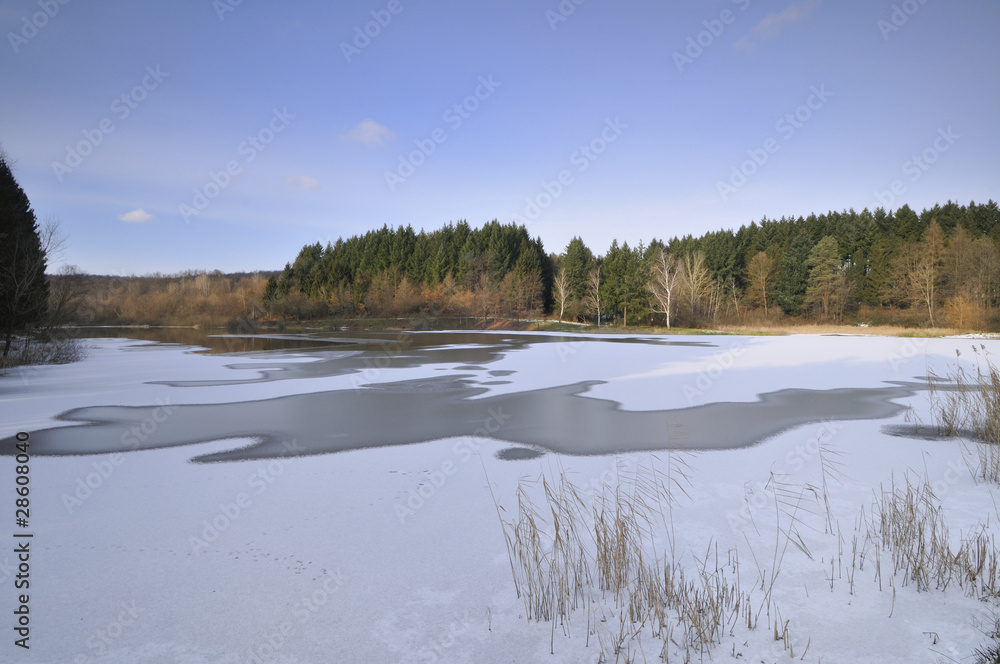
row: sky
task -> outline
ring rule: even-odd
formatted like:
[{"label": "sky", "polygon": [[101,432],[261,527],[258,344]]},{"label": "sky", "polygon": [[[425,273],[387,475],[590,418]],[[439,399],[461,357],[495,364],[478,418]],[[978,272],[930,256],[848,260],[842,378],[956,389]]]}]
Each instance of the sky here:
[{"label": "sky", "polygon": [[382,0],[276,3],[253,0],[145,1],[0,0],[0,142],[40,221],[57,221],[68,242],[49,270],[71,264],[88,273],[125,275],[188,270],[256,271],[281,269],[306,244],[331,242],[387,225],[432,230],[454,221],[522,223],[555,254],[578,235],[599,255],[614,241],[635,243],[741,226],[760,219],[907,205],[918,210],[949,202],[1000,200],[1000,4],[993,0],[840,0],[715,0],[704,2],[577,0]]}]

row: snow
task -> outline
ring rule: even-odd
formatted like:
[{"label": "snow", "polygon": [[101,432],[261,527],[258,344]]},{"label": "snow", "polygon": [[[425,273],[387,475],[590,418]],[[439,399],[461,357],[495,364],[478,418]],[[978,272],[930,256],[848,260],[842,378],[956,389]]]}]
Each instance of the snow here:
[{"label": "snow", "polygon": [[[527,621],[514,591],[507,551],[490,490],[512,518],[519,479],[565,474],[588,492],[666,462],[665,452],[581,457],[549,453],[534,459],[501,462],[494,454],[511,445],[501,440],[463,437],[305,457],[199,464],[191,458],[252,444],[251,440],[226,440],[115,455],[32,457],[31,650],[13,647],[13,546],[0,548],[0,606],[9,617],[0,660],[50,664],[310,662],[597,662],[600,654],[593,634],[587,647],[586,612],[573,614],[566,636],[558,626],[550,655],[551,625]],[[986,339],[912,339],[858,336],[669,337],[683,346],[619,336],[520,344],[478,365],[427,362],[419,366],[379,366],[349,373],[295,372],[294,368],[351,357],[345,350],[225,356],[198,354],[186,347],[143,344],[121,339],[95,339],[88,359],[72,365],[17,369],[0,379],[0,438],[67,424],[54,418],[67,410],[90,406],[230,403],[448,375],[465,375],[491,395],[601,380],[583,398],[613,399],[629,410],[679,408],[715,402],[755,401],[758,394],[781,389],[877,388],[892,382],[922,383],[930,368],[941,374],[957,361],[972,367],[971,343],[998,352],[1000,342]],[[967,466],[975,462],[974,443],[889,436],[882,427],[930,420],[926,391],[901,400],[913,413],[888,419],[809,423],[748,448],[684,454],[691,486],[672,511],[678,560],[693,570],[708,550],[738,551],[744,590],[756,591],[757,561],[768,566],[775,553],[774,476],[789,487],[821,486],[820,450],[835,451],[841,474],[829,487],[833,518],[845,541],[841,565],[847,568],[862,509],[870,518],[874,496],[906,476],[933,486],[955,542],[981,524],[992,535],[997,527],[996,487],[975,481]],[[808,662],[966,662],[985,640],[980,627],[993,625],[992,604],[968,597],[958,587],[922,592],[892,575],[882,551],[882,590],[874,576],[874,549],[851,589],[845,572],[828,579],[839,538],[825,531],[826,511],[811,497],[799,531],[813,558],[790,546],[782,561],[774,600],[789,629],[796,659]],[[790,656],[763,621],[755,631],[738,630],[712,650],[711,661],[779,662]],[[0,467],[0,502],[14,512],[14,459],[4,455]],[[644,659],[657,662],[660,648],[645,630]]]}]

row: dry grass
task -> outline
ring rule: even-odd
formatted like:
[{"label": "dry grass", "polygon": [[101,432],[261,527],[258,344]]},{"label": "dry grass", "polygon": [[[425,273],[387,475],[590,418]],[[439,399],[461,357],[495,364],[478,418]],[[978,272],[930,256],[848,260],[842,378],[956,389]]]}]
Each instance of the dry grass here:
[{"label": "dry grass", "polygon": [[[676,501],[688,491],[687,466],[683,459],[672,454],[665,468],[639,468],[634,476],[587,499],[562,472],[553,482],[544,476],[534,481],[522,480],[517,490],[518,512],[510,521],[503,518],[503,507],[497,506],[508,550],[515,587],[529,620],[552,622],[550,649],[554,652],[555,630],[569,636],[573,617],[584,618],[587,643],[596,635],[602,661],[635,661],[638,656],[645,660],[643,633],[657,641],[655,651],[661,660],[671,662],[671,653],[679,654],[686,663],[709,655],[735,627],[756,628],[761,608],[755,612],[751,595],[741,590],[737,550],[722,552],[712,544],[690,569],[681,565],[675,556],[672,516]],[[780,638],[788,642],[787,623],[774,625]],[[545,502],[536,505],[530,495],[541,493]],[[773,569],[772,584],[779,570]]]},{"label": "dry grass", "polygon": [[995,619],[991,628],[985,631],[985,635],[990,642],[977,648],[974,653],[976,657],[975,664],[1000,664],[1000,619]]},{"label": "dry grass", "polygon": [[756,325],[730,325],[720,326],[716,329],[729,334],[760,334],[781,335],[804,334],[834,334],[884,336],[896,337],[903,336],[936,337],[960,334],[965,331],[949,328],[919,328],[890,325],[840,325],[823,323],[811,324],[792,324],[785,322],[781,323]]},{"label": "dry grass", "polygon": [[889,551],[894,573],[902,576],[902,585],[914,583],[918,591],[945,590],[955,583],[969,596],[984,599],[997,598],[1000,564],[995,544],[983,527],[959,539],[957,547],[952,547],[952,539],[936,496],[928,483],[916,484],[906,477],[904,486],[897,487],[894,480],[888,490],[883,489],[876,505],[877,519],[873,524],[877,529],[877,537],[882,549]]},{"label": "dry grass", "polygon": [[[671,662],[706,661],[726,654],[739,659],[739,643],[775,641],[789,658],[804,660],[812,641],[807,635],[793,634],[795,615],[784,615],[775,598],[786,595],[799,580],[802,569],[781,575],[787,557],[801,554],[803,564],[821,566],[833,592],[839,579],[851,596],[856,596],[856,579],[868,578],[892,599],[887,618],[894,616],[897,592],[951,591],[994,604],[1000,600],[1000,560],[993,535],[981,524],[956,535],[949,530],[942,507],[928,479],[916,480],[909,475],[876,491],[870,510],[863,507],[845,537],[828,493],[843,477],[839,455],[828,446],[820,447],[820,485],[798,484],[772,472],[766,488],[773,500],[772,523],[751,520],[742,536],[746,541],[733,546],[713,539],[701,552],[691,552],[689,539],[677,540],[673,517],[687,508],[691,469],[682,456],[669,454],[665,463],[639,465],[634,474],[592,494],[577,487],[561,469],[554,480],[544,475],[518,483],[516,512],[508,515],[493,496],[507,546],[514,585],[529,620],[549,624],[550,652],[555,653],[556,634],[597,643],[600,662],[664,661]],[[818,561],[809,547],[835,539],[835,553]],[[987,645],[975,653],[979,663],[1000,663],[994,656],[1000,648]],[[740,550],[749,551],[750,575],[741,563]],[[992,384],[994,372],[977,373]]]},{"label": "dry grass", "polygon": [[928,382],[932,421],[938,435],[951,437],[966,436],[976,441],[979,460],[979,465],[976,475],[986,481],[1000,483],[1000,370],[993,364],[985,345],[971,347],[977,362],[974,370],[968,370],[959,365],[943,378],[929,371]]},{"label": "dry grass", "polygon": [[60,338],[38,339],[31,337],[19,337],[14,340],[8,357],[0,357],[0,375],[10,367],[21,366],[55,364],[66,364],[79,361],[85,358],[87,354],[87,348],[80,340],[72,338]]}]

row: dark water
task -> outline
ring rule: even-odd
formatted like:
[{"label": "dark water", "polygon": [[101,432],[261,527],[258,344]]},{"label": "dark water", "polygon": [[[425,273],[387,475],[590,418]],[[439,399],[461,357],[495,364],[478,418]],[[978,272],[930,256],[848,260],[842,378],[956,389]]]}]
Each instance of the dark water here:
[{"label": "dark water", "polygon": [[[539,335],[516,332],[497,333],[477,331],[423,331],[361,328],[296,332],[273,331],[250,333],[233,332],[223,328],[159,327],[80,327],[61,329],[63,336],[82,339],[95,338],[123,338],[160,343],[195,347],[201,352],[216,353],[249,353],[288,350],[327,350],[335,348],[396,354],[408,350],[433,349],[438,350],[450,345],[473,345],[489,348],[509,349],[530,343],[577,342],[596,341],[629,344],[714,347],[714,343],[707,341],[676,340],[666,337],[611,338],[598,335],[586,336]],[[473,359],[481,355],[473,352],[468,355]]]},{"label": "dark water", "polygon": [[[790,428],[819,421],[890,418],[905,408],[893,402],[927,386],[919,383],[892,383],[883,388],[818,390],[790,389],[763,394],[753,403],[717,403],[669,410],[625,411],[616,402],[585,396],[595,381],[488,397],[482,376],[518,380],[512,371],[489,371],[489,364],[523,345],[561,341],[713,346],[709,341],[674,341],[664,337],[641,340],[510,334],[363,331],[223,338],[198,330],[166,330],[161,328],[128,335],[198,346],[239,343],[240,353],[263,354],[274,361],[228,365],[233,369],[254,368],[253,379],[237,373],[227,381],[183,381],[169,384],[181,388],[360,373],[371,367],[410,367],[439,365],[449,373],[420,380],[367,384],[352,389],[318,392],[236,403],[134,407],[98,405],[68,411],[58,417],[68,424],[30,432],[34,455],[98,454],[179,446],[230,439],[252,439],[254,443],[193,459],[200,462],[229,461],[332,453],[365,448],[417,443],[441,438],[488,437],[526,446],[500,453],[511,461],[531,458],[547,451],[579,455],[599,455],[631,451],[731,449],[753,445]],[[284,352],[308,349],[321,359],[308,363],[283,361]],[[2,449],[15,449],[9,438]]]},{"label": "dark water", "polygon": [[237,353],[296,349],[305,350],[325,346],[308,338],[273,338],[269,335],[232,335],[224,328],[210,329],[182,327],[92,327],[88,328],[67,328],[62,331],[65,336],[83,339],[106,338],[126,338],[135,340],[196,347],[198,352],[219,353]]}]

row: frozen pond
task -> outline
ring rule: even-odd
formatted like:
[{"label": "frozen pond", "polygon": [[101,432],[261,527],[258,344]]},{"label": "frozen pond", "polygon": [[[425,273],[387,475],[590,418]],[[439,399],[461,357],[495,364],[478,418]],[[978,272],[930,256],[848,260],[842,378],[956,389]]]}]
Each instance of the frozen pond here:
[{"label": "frozen pond", "polygon": [[[908,435],[930,419],[926,376],[972,360],[971,345],[1000,351],[994,341],[840,336],[773,337],[576,335],[496,332],[356,332],[199,339],[178,335],[159,343],[146,339],[94,338],[88,359],[72,365],[22,368],[0,378],[0,493],[13,505],[15,433],[27,432],[31,449],[32,649],[25,652],[0,643],[0,661],[156,664],[348,662],[598,662],[597,633],[586,639],[585,618],[552,636],[550,624],[528,622],[513,583],[494,495],[509,518],[519,482],[565,472],[587,496],[675,458],[683,458],[689,483],[671,515],[680,563],[697,567],[709,544],[749,560],[773,556],[776,480],[810,494],[823,482],[821,459],[837,459],[829,507],[844,530],[857,527],[859,509],[886,483],[916,469],[933,484],[958,530],[968,532],[993,509],[989,486],[975,482],[967,469],[975,456],[967,444]],[[883,591],[867,577],[854,588],[829,582],[831,553],[845,547],[823,524],[823,505],[809,505],[800,530],[811,556],[790,552],[782,568],[781,613],[793,621],[796,657],[811,643],[806,661],[932,662],[938,651],[960,661],[982,642],[970,621],[981,603],[953,592],[939,597],[885,580]],[[729,661],[731,648],[753,662],[789,659],[766,627],[731,638],[713,653],[713,661]],[[14,556],[0,552],[0,607],[13,602]],[[753,565],[747,561],[745,585],[759,585]],[[943,644],[924,643],[927,631],[938,633]]]},{"label": "frozen pond", "polygon": [[[688,361],[698,353],[707,354],[710,363],[691,379],[660,381],[659,391],[679,390],[691,403],[735,367],[745,347],[720,345],[709,337],[697,340],[582,337],[573,339],[554,335],[462,333],[357,333],[349,335],[267,335],[264,340],[289,343],[278,355],[294,351],[294,358],[283,361],[258,352],[248,355],[251,361],[226,364],[232,377],[218,379],[160,381],[175,389],[168,419],[161,405],[142,407],[101,404],[62,412],[58,419],[82,425],[46,429],[32,433],[35,454],[95,454],[186,445],[223,440],[254,440],[253,444],[197,457],[197,461],[229,461],[288,456],[287,440],[296,440],[294,455],[311,455],[464,436],[490,437],[535,448],[535,455],[545,451],[583,455],[644,451],[726,449],[750,446],[792,427],[823,421],[889,418],[904,410],[897,400],[926,389],[926,381],[887,381],[883,387],[779,390],[757,394],[754,402],[707,402],[683,407],[627,410],[617,401],[591,396],[591,388],[607,382],[586,380],[540,388],[493,393],[502,385],[517,389],[524,369],[495,369],[513,352],[579,351],[584,343],[613,348],[621,344],[645,344],[663,361]],[[350,376],[351,389],[318,390],[273,398],[222,403],[186,404],[190,390],[251,385],[271,381],[311,381]],[[391,380],[402,369],[436,372],[420,379]],[[246,337],[223,335],[245,347]],[[532,457],[507,453],[504,458]],[[122,430],[139,432],[122,437]]]}]

